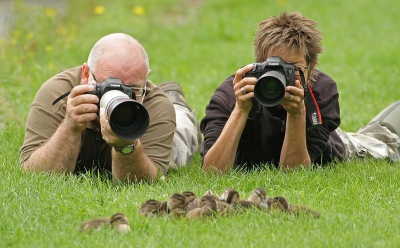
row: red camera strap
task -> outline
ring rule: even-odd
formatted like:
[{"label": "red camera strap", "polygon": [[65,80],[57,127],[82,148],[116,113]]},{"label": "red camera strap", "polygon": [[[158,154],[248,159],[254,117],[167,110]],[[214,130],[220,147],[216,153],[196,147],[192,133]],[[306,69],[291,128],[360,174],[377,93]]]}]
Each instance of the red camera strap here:
[{"label": "red camera strap", "polygon": [[306,117],[307,125],[307,130],[311,130],[317,126],[322,124],[322,119],[319,108],[318,104],[313,93],[311,85],[309,85],[305,79],[304,74],[302,70],[299,70],[300,76],[303,84],[304,94],[304,100],[306,105],[307,119]]}]

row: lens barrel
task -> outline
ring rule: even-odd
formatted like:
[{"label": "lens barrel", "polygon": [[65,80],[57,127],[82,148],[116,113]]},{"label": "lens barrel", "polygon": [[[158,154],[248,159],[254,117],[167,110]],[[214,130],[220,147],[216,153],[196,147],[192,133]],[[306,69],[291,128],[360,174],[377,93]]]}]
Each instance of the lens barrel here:
[{"label": "lens barrel", "polygon": [[145,107],[140,103],[130,98],[124,93],[118,90],[112,90],[107,92],[101,97],[100,104],[100,108],[105,108],[105,113],[108,120],[111,128],[115,135],[122,139],[129,140],[133,140],[139,138],[144,135],[148,128],[149,124],[149,115]]}]

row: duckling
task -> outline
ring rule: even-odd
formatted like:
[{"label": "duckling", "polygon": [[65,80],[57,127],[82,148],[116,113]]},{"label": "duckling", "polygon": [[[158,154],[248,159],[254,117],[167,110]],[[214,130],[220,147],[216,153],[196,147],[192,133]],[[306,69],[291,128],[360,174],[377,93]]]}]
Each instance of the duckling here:
[{"label": "duckling", "polygon": [[141,205],[139,212],[142,215],[146,217],[150,217],[158,215],[162,203],[161,202],[154,199],[150,199]]},{"label": "duckling", "polygon": [[110,224],[110,218],[108,217],[97,217],[99,218],[94,218],[86,221],[81,224],[80,223],[79,230],[85,233],[97,230],[100,230],[101,228]]},{"label": "duckling", "polygon": [[[260,205],[257,203],[245,200],[241,200],[238,191],[232,188],[227,188],[221,198],[225,198],[227,199],[225,201],[233,206],[238,206],[242,208],[248,208],[255,207],[259,209],[261,209]],[[226,197],[225,196],[226,193]]]},{"label": "duckling", "polygon": [[219,196],[213,192],[209,189],[210,190],[207,190],[204,194],[204,196],[208,196],[206,195],[214,197],[216,200],[220,200],[220,196]]},{"label": "duckling", "polygon": [[99,230],[104,227],[108,226],[122,233],[125,233],[130,232],[130,229],[127,217],[122,213],[117,213],[113,215],[112,214],[111,218],[105,217],[100,217],[91,219],[82,223],[79,228],[81,231],[86,233],[92,231]]},{"label": "duckling", "polygon": [[210,195],[205,195],[207,196],[203,196],[200,200],[200,207],[193,209],[190,211],[188,211],[186,217],[187,219],[200,218],[207,216],[214,216],[217,211],[217,203],[214,197]]},{"label": "duckling", "polygon": [[289,204],[288,208],[288,212],[296,214],[299,214],[304,213],[312,215],[314,218],[318,218],[320,217],[320,213],[312,209],[305,206],[302,206]]},{"label": "duckling", "polygon": [[229,193],[234,194],[231,192],[235,191],[237,192],[236,190],[230,187],[227,187],[221,195],[220,200],[225,201],[226,203],[227,199]]},{"label": "duckling", "polygon": [[162,216],[168,213],[167,205],[167,201],[163,201],[162,203],[161,201],[160,207],[158,211],[157,217],[158,216]]},{"label": "duckling", "polygon": [[122,213],[117,213],[112,216],[111,217],[110,221],[111,227],[121,233],[125,234],[130,232],[131,230],[129,225],[128,218]]},{"label": "duckling", "polygon": [[186,210],[187,204],[185,196],[182,196],[184,195],[178,193],[174,193],[167,201],[166,206],[167,204],[167,213],[174,217],[176,217],[181,216],[186,214]]},{"label": "duckling", "polygon": [[190,211],[196,208],[200,207],[200,200],[196,195],[194,192],[190,191],[186,191],[182,192],[182,194],[186,199],[187,204],[186,209],[188,211]]},{"label": "duckling", "polygon": [[255,188],[251,193],[248,199],[248,201],[253,202],[257,204],[263,208],[264,209],[268,209],[267,199],[267,195],[265,190],[262,188]]},{"label": "duckling", "polygon": [[229,187],[227,187],[220,197],[216,194],[211,191],[212,190],[207,190],[204,195],[206,196],[207,195],[213,196],[216,200],[217,204],[217,213],[223,216],[224,216],[233,212],[234,212],[234,206],[226,202],[226,199],[229,193],[229,192],[234,191],[234,189]]},{"label": "duckling", "polygon": [[235,212],[235,210],[233,206],[226,202],[221,200],[218,200],[216,201],[217,205],[217,213],[222,216],[226,216],[227,215]]},{"label": "duckling", "polygon": [[269,198],[267,199],[268,209],[271,210],[277,210],[288,211],[289,205],[287,201],[284,197],[280,196],[278,196],[276,197]]}]

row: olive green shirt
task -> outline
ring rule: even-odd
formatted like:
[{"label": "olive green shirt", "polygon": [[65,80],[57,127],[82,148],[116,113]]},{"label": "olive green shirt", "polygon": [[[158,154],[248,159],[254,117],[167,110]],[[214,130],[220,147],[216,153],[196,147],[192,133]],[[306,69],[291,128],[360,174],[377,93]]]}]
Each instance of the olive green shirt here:
[{"label": "olive green shirt", "polygon": [[[55,132],[64,119],[66,112],[67,96],[52,105],[55,100],[81,83],[81,65],[61,72],[45,82],[39,90],[31,106],[27,122],[24,143],[20,150],[20,161],[21,165],[30,157],[33,152],[48,141]],[[148,129],[144,135],[139,138],[143,148],[148,157],[160,168],[163,175],[168,171],[173,143],[173,139],[176,126],[175,111],[172,103],[161,89],[160,89],[149,80],[146,85],[146,93],[143,104],[149,114],[150,122]],[[106,170],[111,171],[111,147],[102,138],[101,132],[93,125],[89,125],[82,133],[82,137],[81,144],[77,143],[81,148],[76,161],[75,173],[83,172],[94,169]]]}]

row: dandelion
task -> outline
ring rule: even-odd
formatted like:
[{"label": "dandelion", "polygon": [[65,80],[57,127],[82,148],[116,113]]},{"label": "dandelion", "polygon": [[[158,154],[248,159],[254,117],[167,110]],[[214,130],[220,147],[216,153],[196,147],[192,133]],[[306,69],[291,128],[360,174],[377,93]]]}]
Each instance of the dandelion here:
[{"label": "dandelion", "polygon": [[287,4],[287,0],[277,0],[276,2],[278,6],[285,6]]},{"label": "dandelion", "polygon": [[103,6],[97,5],[99,6],[95,6],[94,11],[95,14],[100,15],[104,14],[105,10],[105,7]]},{"label": "dandelion", "polygon": [[59,35],[63,35],[67,34],[67,29],[63,27],[59,26],[56,28],[56,33]]},{"label": "dandelion", "polygon": [[48,52],[51,52],[52,50],[52,46],[48,45],[47,45],[45,49],[47,53]]},{"label": "dandelion", "polygon": [[48,17],[52,18],[56,16],[57,12],[58,11],[54,8],[46,8],[45,11],[45,15]]},{"label": "dandelion", "polygon": [[0,40],[0,47],[5,45],[6,44],[6,40],[7,39],[3,38],[1,39]]},{"label": "dandelion", "polygon": [[33,39],[34,35],[32,32],[30,32],[26,35],[26,39],[30,40]]},{"label": "dandelion", "polygon": [[13,33],[13,37],[17,38],[21,36],[21,31],[19,30],[15,30]]},{"label": "dandelion", "polygon": [[145,13],[145,9],[143,7],[137,6],[133,8],[133,10],[134,14],[139,15],[143,15]]},{"label": "dandelion", "polygon": [[14,39],[11,40],[11,44],[14,45],[18,44],[18,40],[14,38]]}]

